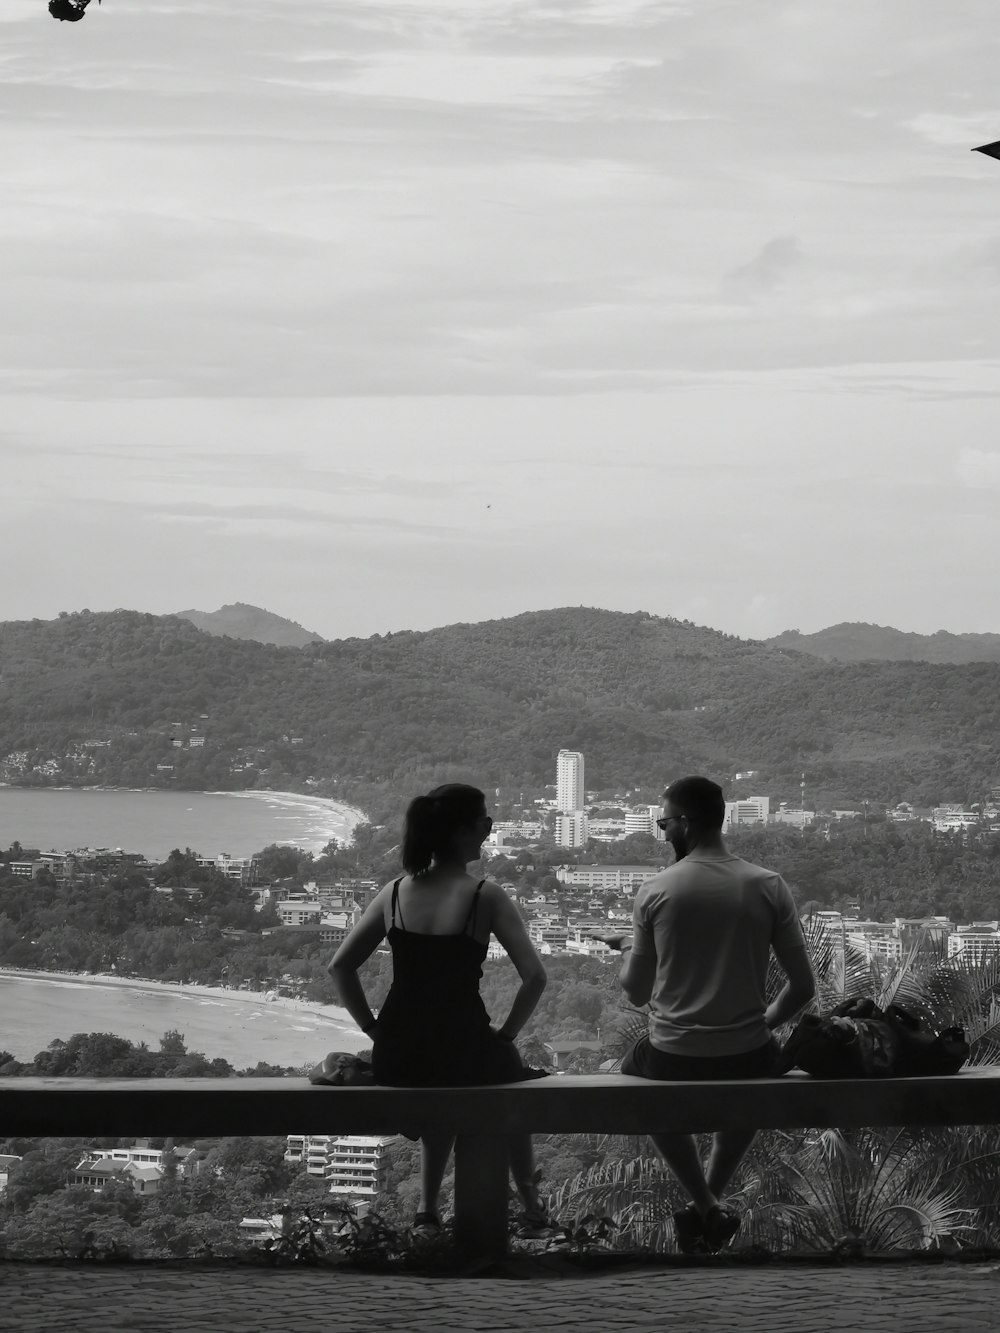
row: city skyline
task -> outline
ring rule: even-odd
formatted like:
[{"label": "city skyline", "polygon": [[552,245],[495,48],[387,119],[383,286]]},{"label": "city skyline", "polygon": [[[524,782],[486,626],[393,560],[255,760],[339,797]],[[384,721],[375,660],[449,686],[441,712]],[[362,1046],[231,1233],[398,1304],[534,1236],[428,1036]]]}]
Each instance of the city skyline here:
[{"label": "city skyline", "polygon": [[330,638],[418,629],[579,603],[694,620],[748,638],[857,620],[927,633],[1000,631],[972,571],[993,566],[1000,467],[995,291],[1000,269],[997,162],[971,150],[1000,131],[994,14],[983,0],[938,7],[925,0],[788,0],[748,9],[732,0],[487,0],[473,8],[445,0],[377,0],[331,10],[317,0],[244,0],[237,15],[218,0],[115,0],[75,24],[53,23],[38,0],[6,0],[2,8],[5,178],[0,244],[7,297],[0,323],[6,539],[31,557],[0,594],[0,621],[122,606],[162,613],[239,601],[270,607]]}]

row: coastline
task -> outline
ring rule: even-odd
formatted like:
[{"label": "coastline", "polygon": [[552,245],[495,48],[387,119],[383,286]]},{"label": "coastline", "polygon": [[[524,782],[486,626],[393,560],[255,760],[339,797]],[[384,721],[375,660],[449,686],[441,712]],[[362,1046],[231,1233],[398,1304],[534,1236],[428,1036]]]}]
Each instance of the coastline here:
[{"label": "coastline", "polygon": [[[281,791],[270,789],[257,788],[234,791],[206,791],[200,794],[251,798],[257,796],[265,797],[270,796],[286,798],[304,802],[322,802],[336,807],[338,812],[343,812],[343,817],[351,821],[350,825],[351,833],[357,824],[370,822],[367,813],[360,809],[329,797],[298,792]],[[102,788],[102,790],[139,790],[137,789]],[[145,790],[161,790],[159,789],[141,789]]]},{"label": "coastline", "polygon": [[194,983],[165,982],[148,979],[101,974],[41,971],[0,966],[0,977],[7,976],[56,984],[87,985],[97,987],[125,989],[152,994],[165,993],[197,998],[217,998],[309,1015],[319,1019],[348,1038],[370,1044],[354,1023],[345,1009],[334,1005],[325,1005],[278,996],[268,1001],[268,992],[225,988]]},{"label": "coastline", "polygon": [[[295,846],[316,856],[332,838],[343,848],[353,844],[354,828],[369,821],[369,815],[362,809],[325,795],[263,788],[206,791],[169,788],[107,786],[103,784],[39,785],[0,781],[0,790],[14,794],[39,792],[81,794],[88,793],[125,798],[136,795],[174,799],[212,797],[227,797],[256,802],[270,808],[265,816],[263,810],[261,822],[276,826],[270,840],[279,845]],[[27,835],[37,840],[24,845],[39,846],[44,843],[54,850],[60,835],[50,828],[47,832]],[[248,807],[244,803],[243,814],[235,816],[235,807],[227,813],[230,819],[234,816],[244,825],[256,826],[257,812],[247,815]],[[119,828],[104,836],[103,845],[124,845],[125,836]],[[281,825],[288,818],[302,826],[297,833],[289,837]],[[167,851],[150,850],[149,845],[136,849],[155,860],[164,858]],[[240,835],[247,842],[247,830],[244,826]],[[77,846],[92,845],[77,839]]]}]

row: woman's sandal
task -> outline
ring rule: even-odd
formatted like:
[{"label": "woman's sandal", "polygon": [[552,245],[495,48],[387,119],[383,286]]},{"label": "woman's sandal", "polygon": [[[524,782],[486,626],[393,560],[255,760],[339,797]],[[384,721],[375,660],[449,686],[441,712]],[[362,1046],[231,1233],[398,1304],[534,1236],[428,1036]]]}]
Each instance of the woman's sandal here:
[{"label": "woman's sandal", "polygon": [[437,1239],[442,1233],[442,1223],[436,1214],[429,1212],[418,1212],[415,1217],[412,1232],[414,1237],[421,1240],[430,1240]]}]

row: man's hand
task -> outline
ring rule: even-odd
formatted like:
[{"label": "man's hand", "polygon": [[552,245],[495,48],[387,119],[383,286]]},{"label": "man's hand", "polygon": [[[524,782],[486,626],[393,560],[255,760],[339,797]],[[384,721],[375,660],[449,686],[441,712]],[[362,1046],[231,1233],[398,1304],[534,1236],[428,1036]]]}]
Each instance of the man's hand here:
[{"label": "man's hand", "polygon": [[589,938],[605,943],[612,951],[622,952],[627,936],[623,934],[609,934],[591,933]]}]

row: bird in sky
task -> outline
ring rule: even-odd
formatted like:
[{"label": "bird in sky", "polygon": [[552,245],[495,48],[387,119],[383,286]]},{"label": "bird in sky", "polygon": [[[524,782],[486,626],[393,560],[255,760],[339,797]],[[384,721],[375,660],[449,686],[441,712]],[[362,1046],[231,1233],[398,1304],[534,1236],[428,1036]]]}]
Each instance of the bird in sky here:
[{"label": "bird in sky", "polygon": [[[48,9],[51,16],[61,21],[77,22],[83,18],[90,0],[49,0]],[[97,0],[99,5],[102,0]]]}]

